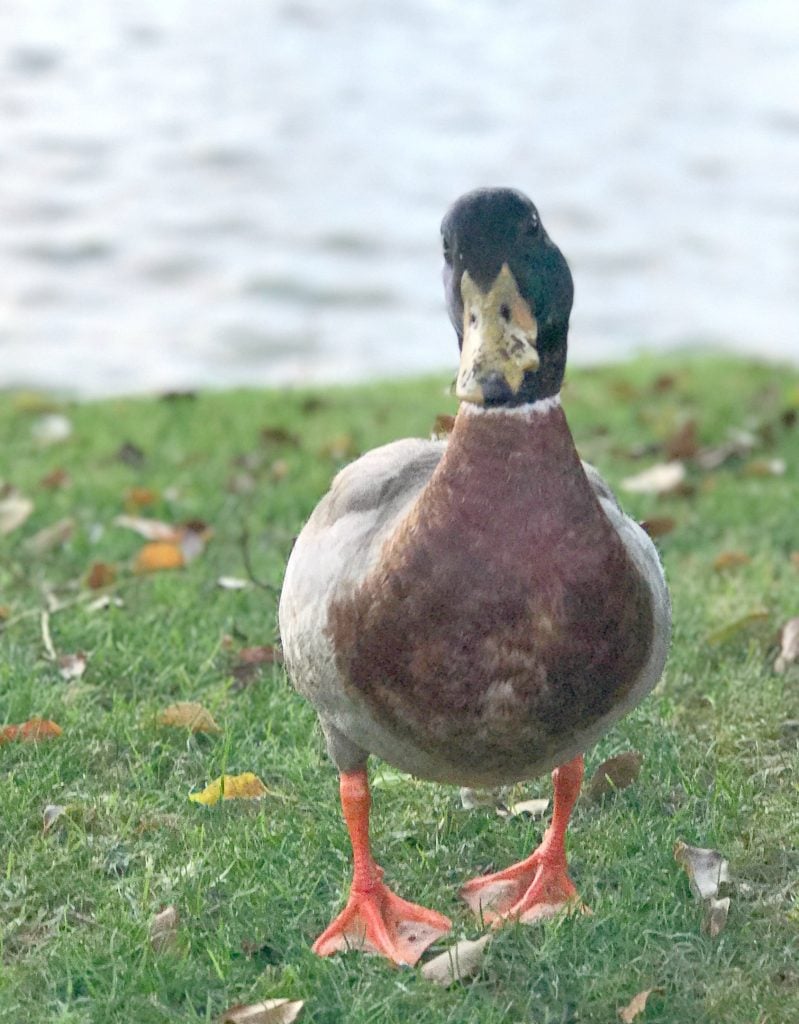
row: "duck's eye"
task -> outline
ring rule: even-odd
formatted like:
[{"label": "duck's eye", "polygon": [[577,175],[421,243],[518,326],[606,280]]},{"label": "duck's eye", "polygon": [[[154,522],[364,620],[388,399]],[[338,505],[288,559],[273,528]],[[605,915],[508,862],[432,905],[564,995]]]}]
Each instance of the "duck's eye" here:
[{"label": "duck's eye", "polygon": [[534,237],[538,232],[540,226],[540,222],[537,213],[533,211],[525,224],[524,230],[524,234],[529,237]]}]

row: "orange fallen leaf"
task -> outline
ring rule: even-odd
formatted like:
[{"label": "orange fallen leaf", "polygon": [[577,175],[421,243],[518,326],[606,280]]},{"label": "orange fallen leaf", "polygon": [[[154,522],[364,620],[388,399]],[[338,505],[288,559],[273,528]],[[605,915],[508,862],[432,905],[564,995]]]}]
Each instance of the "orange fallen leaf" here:
[{"label": "orange fallen leaf", "polygon": [[96,562],[91,565],[86,578],[86,583],[89,588],[94,589],[100,589],[109,586],[115,582],[117,574],[116,568],[111,564],[103,562]]},{"label": "orange fallen leaf", "polygon": [[662,992],[663,988],[652,988],[640,992],[636,994],[628,1005],[618,1011],[621,1021],[625,1024],[633,1024],[636,1018],[644,1012],[649,996],[654,992]]},{"label": "orange fallen leaf", "polygon": [[36,742],[57,737],[62,734],[62,729],[53,721],[38,717],[34,717],[26,722],[19,725],[9,725],[0,729],[0,743],[16,740],[24,742]]},{"label": "orange fallen leaf", "polygon": [[223,1013],[219,1019],[220,1024],[291,1024],[296,1020],[304,1005],[304,1001],[292,1001],[284,998],[266,1000],[256,1004],[238,1004],[231,1007]]},{"label": "orange fallen leaf", "polygon": [[221,799],[260,799],[269,792],[260,779],[253,772],[246,772],[238,775],[224,775],[213,781],[202,792],[189,794],[189,800],[208,806],[213,806]]},{"label": "orange fallen leaf", "polygon": [[139,574],[160,571],[177,569],[185,566],[185,560],[182,548],[178,543],[167,541],[153,541],[144,545],[136,557],[133,567],[134,572]]},{"label": "orange fallen leaf", "polygon": [[188,728],[193,732],[218,733],[222,731],[209,712],[202,704],[193,702],[178,702],[164,709],[158,717],[158,722],[162,725],[181,728]]},{"label": "orange fallen leaf", "polygon": [[749,564],[751,560],[750,556],[743,552],[735,550],[724,551],[717,555],[713,562],[713,568],[719,572]]}]

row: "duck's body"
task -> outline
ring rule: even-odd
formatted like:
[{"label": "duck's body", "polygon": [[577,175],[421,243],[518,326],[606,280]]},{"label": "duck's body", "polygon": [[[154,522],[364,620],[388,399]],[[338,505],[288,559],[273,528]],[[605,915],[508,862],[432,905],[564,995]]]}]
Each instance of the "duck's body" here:
[{"label": "duck's body", "polygon": [[446,918],[399,900],[384,885],[369,848],[366,761],[371,753],[423,779],[473,786],[514,782],[555,768],[556,798],[552,825],[538,850],[522,864],[468,884],[462,895],[487,916],[532,919],[575,896],[565,865],[563,834],[583,774],[580,754],[656,684],[665,663],[670,624],[669,600],[657,552],[646,534],[622,513],[599,473],[579,460],[559,399],[572,283],[565,261],[540,227],[533,205],[518,193],[487,189],[460,199],[444,222],[447,298],[463,351],[457,389],[463,401],[449,442],[406,440],[371,451],[341,472],[299,536],[288,565],[280,605],[280,625],[287,667],[294,684],[316,707],[342,781],[342,800],[355,851],[355,877],[348,907],[315,944],[321,954],[355,944],[412,963],[428,943],[450,925]]},{"label": "duck's body", "polygon": [[662,671],[668,634],[668,598],[657,553],[646,533],[622,512],[597,472],[579,462],[560,403],[549,399],[513,412],[460,410],[450,442],[406,440],[375,449],[342,471],[298,538],[286,574],[280,616],[286,665],[299,690],[315,704],[340,770],[356,768],[371,753],[420,778],[468,786],[495,785],[534,777],[581,753],[654,686]]}]

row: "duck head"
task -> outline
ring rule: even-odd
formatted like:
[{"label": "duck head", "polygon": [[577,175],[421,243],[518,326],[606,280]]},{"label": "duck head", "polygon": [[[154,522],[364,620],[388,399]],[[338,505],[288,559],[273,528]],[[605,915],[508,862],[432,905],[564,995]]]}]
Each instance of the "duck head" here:
[{"label": "duck head", "polygon": [[564,257],[547,235],[533,203],[522,193],[512,189],[498,188],[472,190],[454,203],[442,221],[445,293],[449,315],[457,333],[461,354],[456,393],[461,400],[484,406],[516,406],[558,394],[565,369],[569,317],[573,298],[573,279]]}]

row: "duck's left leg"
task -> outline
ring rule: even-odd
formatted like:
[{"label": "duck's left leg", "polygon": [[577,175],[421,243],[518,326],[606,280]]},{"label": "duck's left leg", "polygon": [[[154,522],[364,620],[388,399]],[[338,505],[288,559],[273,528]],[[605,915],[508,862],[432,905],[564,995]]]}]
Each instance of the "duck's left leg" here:
[{"label": "duck's left leg", "polygon": [[383,870],[373,860],[369,838],[369,812],[371,802],[366,769],[360,768],[341,772],[340,781],[341,802],[352,845],[354,861],[353,880],[347,905],[313,945],[313,951],[322,956],[349,949],[357,949],[382,955],[398,964],[413,965],[430,944],[451,929],[451,922],[444,915],[406,901],[395,895],[383,882]]},{"label": "duck's left leg", "polygon": [[530,857],[502,871],[470,880],[459,893],[473,911],[489,922],[500,924],[507,920],[519,920],[527,924],[551,916],[568,905],[580,906],[577,892],[568,874],[565,849],[565,835],[572,810],[580,791],[584,770],[583,756],[578,757],[553,771],[554,800],[552,820],[540,844]]}]

